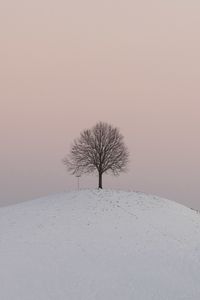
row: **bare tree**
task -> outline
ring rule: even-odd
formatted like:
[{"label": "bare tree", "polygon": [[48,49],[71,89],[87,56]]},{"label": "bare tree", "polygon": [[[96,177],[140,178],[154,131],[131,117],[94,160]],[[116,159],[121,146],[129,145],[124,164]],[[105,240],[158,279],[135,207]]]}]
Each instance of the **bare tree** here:
[{"label": "bare tree", "polygon": [[97,170],[99,179],[98,187],[102,188],[102,174],[110,172],[115,175],[119,175],[120,172],[126,171],[126,167],[128,160],[129,153],[124,143],[123,138],[118,129],[106,123],[100,122],[90,129],[85,130],[81,133],[79,138],[75,140],[71,148],[70,153],[63,161],[67,168],[69,172],[75,175],[78,173],[80,174],[85,173],[91,173]]}]

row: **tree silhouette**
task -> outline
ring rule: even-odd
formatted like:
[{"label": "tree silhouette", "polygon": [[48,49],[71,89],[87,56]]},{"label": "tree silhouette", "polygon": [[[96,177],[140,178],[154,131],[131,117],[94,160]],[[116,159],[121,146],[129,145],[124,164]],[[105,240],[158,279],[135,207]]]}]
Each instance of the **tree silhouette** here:
[{"label": "tree silhouette", "polygon": [[69,155],[63,160],[64,164],[69,172],[75,175],[77,174],[90,173],[97,171],[99,180],[98,181],[98,187],[102,189],[102,174],[110,172],[115,175],[119,175],[120,172],[126,171],[126,168],[129,154],[123,140],[123,136],[120,134],[119,129],[108,124],[103,122],[100,122],[90,129],[85,130],[81,133],[79,138],[75,140],[71,148]]}]

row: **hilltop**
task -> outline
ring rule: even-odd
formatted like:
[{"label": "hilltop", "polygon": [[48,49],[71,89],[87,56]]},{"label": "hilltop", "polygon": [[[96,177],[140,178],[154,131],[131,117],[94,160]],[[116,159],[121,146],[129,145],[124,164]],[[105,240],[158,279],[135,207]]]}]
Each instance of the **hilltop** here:
[{"label": "hilltop", "polygon": [[200,216],[194,211],[174,202],[154,196],[141,193],[106,190],[83,190],[81,191],[64,193],[21,203],[0,209],[0,299],[5,300],[126,300],[200,300]]}]

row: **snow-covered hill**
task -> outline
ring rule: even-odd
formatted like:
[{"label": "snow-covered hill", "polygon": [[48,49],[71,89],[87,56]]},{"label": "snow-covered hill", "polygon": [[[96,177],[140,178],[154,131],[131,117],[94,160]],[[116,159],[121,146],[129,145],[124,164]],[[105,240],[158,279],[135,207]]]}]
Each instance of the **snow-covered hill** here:
[{"label": "snow-covered hill", "polygon": [[200,300],[200,215],[188,208],[164,199],[139,193],[110,191],[86,190],[78,192],[71,192],[39,199],[0,209],[0,300],[131,300]]}]

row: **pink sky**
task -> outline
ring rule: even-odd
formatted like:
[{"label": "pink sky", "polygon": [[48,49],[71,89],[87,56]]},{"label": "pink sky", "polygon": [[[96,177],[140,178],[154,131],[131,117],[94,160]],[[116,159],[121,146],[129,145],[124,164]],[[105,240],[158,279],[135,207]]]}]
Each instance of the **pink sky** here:
[{"label": "pink sky", "polygon": [[[76,187],[76,180],[67,174],[60,161],[68,151],[70,144],[82,129],[92,126],[99,120],[105,121],[119,127],[124,135],[131,154],[131,161],[128,173],[117,178],[104,177],[104,187],[139,190],[163,196],[195,208],[200,209],[199,191],[200,155],[200,38],[200,2],[195,0],[151,1],[108,0],[104,1],[85,0],[65,1],[38,0],[26,1],[2,0],[0,12],[0,34],[1,38],[0,57],[0,99],[1,103],[0,120],[1,153],[0,158],[1,167],[0,174],[0,204],[12,203]],[[83,188],[96,186],[96,177],[85,177],[80,180]]]}]

